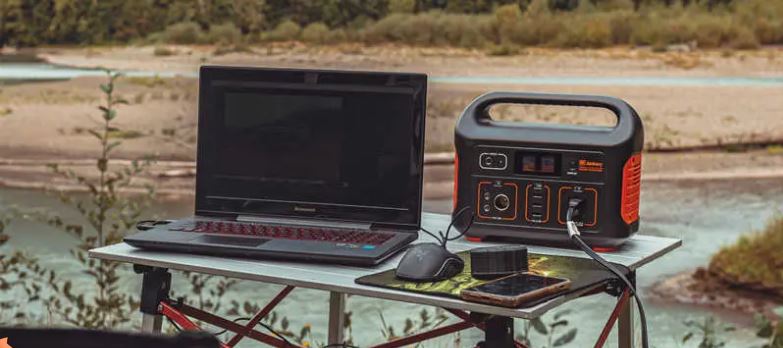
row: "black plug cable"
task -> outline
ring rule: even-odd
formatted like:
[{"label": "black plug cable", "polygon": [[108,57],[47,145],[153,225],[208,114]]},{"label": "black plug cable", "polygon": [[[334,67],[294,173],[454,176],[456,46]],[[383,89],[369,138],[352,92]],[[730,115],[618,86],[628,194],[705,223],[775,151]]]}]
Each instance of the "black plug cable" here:
[{"label": "black plug cable", "polygon": [[635,300],[639,311],[639,316],[641,324],[642,344],[643,348],[648,348],[648,337],[646,315],[643,304],[640,298],[637,294],[636,288],[632,282],[618,269],[590,248],[581,238],[581,234],[577,226],[575,221],[581,213],[580,208],[584,201],[582,199],[574,198],[569,200],[568,205],[568,209],[566,215],[566,223],[570,239],[581,249],[592,258],[615,275],[627,286]]},{"label": "black plug cable", "polygon": [[434,238],[441,246],[445,248],[448,241],[452,241],[461,238],[469,229],[472,225],[473,221],[473,215],[471,214],[468,224],[465,228],[461,233],[454,237],[449,237],[450,231],[457,220],[461,215],[470,210],[471,206],[465,206],[456,213],[447,228],[445,234],[441,231],[438,231],[438,236],[422,227],[421,230]]}]

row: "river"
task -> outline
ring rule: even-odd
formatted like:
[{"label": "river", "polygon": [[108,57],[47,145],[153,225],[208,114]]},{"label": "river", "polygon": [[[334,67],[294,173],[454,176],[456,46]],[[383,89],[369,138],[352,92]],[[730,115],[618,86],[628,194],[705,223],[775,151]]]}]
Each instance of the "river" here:
[{"label": "river", "polygon": [[[769,218],[780,211],[783,200],[783,180],[664,183],[658,182],[645,183],[642,196],[641,221],[641,234],[681,238],[684,246],[641,270],[638,278],[642,295],[656,282],[668,276],[706,264],[713,252],[737,239],[740,234],[762,228]],[[750,316],[647,300],[647,306],[652,346],[661,347],[696,346],[678,344],[685,331],[682,322],[687,319],[714,315],[726,322],[737,326],[739,330],[726,337],[728,347],[744,347],[759,346],[752,329]],[[68,250],[76,245],[73,239],[51,228],[33,222],[15,221],[9,227],[10,243],[0,248],[0,252],[7,252],[14,248],[27,250],[59,270],[62,276],[78,278],[79,268],[71,261]],[[353,311],[353,333],[356,343],[363,346],[379,342],[381,327],[379,313],[383,312],[387,322],[399,331],[407,317],[415,318],[420,306],[353,296],[348,299],[348,310]],[[315,340],[324,340],[328,294],[320,291],[298,289],[277,308],[279,312],[289,317],[292,327],[298,328],[307,323],[313,324]],[[613,305],[613,299],[603,295],[597,295],[574,301],[561,308],[574,310],[569,320],[580,329],[572,348],[592,345]],[[43,192],[0,188],[0,207],[12,204],[31,207],[41,207],[60,212],[67,218],[77,218],[75,211],[66,208],[54,197]],[[228,294],[230,298],[254,300],[262,302],[271,298],[280,286],[252,283],[244,283]],[[149,211],[160,217],[188,216],[192,209],[191,199],[159,201]],[[426,211],[447,212],[450,207],[450,200],[424,202]],[[461,336],[465,347],[480,338],[478,330],[468,330]],[[131,292],[137,292],[139,285],[137,277],[131,276],[124,280],[123,288]],[[454,336],[429,343],[423,347],[452,347]],[[534,336],[535,348],[544,345],[543,337]],[[175,283],[175,288],[183,289],[186,285],[180,277]],[[607,347],[617,346],[611,340]],[[551,313],[544,318],[551,319]]]},{"label": "river", "polygon": [[[512,76],[430,76],[429,80],[434,83],[449,84],[490,84],[494,85],[513,84],[556,85],[626,86],[753,86],[768,87],[783,86],[783,76],[762,77],[756,76],[534,76],[530,77]],[[7,83],[37,81],[65,80],[80,77],[105,75],[101,70],[77,68],[55,65],[44,62],[9,62],[0,64],[0,86],[3,80]],[[150,77],[154,76],[167,77],[179,76],[197,78],[197,72],[177,73],[166,71],[123,71],[128,76]]]}]

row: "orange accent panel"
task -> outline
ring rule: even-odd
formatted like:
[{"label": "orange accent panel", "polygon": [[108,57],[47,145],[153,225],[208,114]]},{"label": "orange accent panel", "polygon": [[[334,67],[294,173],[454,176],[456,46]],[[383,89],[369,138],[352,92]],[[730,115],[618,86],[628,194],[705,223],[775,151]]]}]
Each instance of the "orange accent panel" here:
[{"label": "orange accent panel", "polygon": [[[547,193],[547,199],[546,208],[547,210],[546,215],[546,219],[541,221],[541,223],[546,223],[550,220],[551,206],[551,190],[549,186],[545,184],[543,185],[546,189]],[[527,184],[525,190],[525,200],[524,217],[527,222],[533,222],[528,219],[527,215],[528,209],[528,202],[529,190],[532,184]]]},{"label": "orange accent panel", "polygon": [[639,208],[641,181],[641,165],[642,157],[641,153],[635,153],[625,162],[623,169],[623,175],[621,197],[621,204],[620,213],[622,218],[627,224],[631,224],[639,219]]},{"label": "orange accent panel", "polygon": [[596,225],[597,223],[598,203],[598,193],[596,189],[594,188],[586,188],[585,191],[593,191],[594,193],[594,215],[593,222],[590,224],[583,224],[587,227],[591,227]]},{"label": "orange accent panel", "polygon": [[[510,218],[501,218],[501,220],[505,220],[512,221],[516,219],[518,214],[518,198],[519,200],[518,185],[515,183],[504,183],[503,186],[514,186],[515,190],[514,211],[514,216]],[[493,184],[489,181],[483,181],[479,183],[477,189],[477,201],[476,208],[477,214],[480,218],[493,219],[490,217],[488,217],[481,214],[481,186],[487,184]]]},{"label": "orange accent panel", "polygon": [[558,191],[558,206],[557,215],[558,223],[565,225],[565,223],[561,218],[562,195],[562,193],[563,189],[571,189],[574,187],[568,186],[562,186]]},{"label": "orange accent panel", "polygon": [[[584,226],[589,227],[595,226],[597,224],[598,202],[598,191],[594,188],[585,188],[585,192],[589,190],[594,192],[594,216],[592,224],[584,224]],[[573,186],[562,186],[558,191],[558,213],[557,211],[558,222],[563,225],[567,223],[561,219],[562,193],[563,189],[573,189]]]},{"label": "orange accent panel", "polygon": [[466,236],[465,239],[470,242],[482,242],[482,238],[480,237],[470,237]]}]

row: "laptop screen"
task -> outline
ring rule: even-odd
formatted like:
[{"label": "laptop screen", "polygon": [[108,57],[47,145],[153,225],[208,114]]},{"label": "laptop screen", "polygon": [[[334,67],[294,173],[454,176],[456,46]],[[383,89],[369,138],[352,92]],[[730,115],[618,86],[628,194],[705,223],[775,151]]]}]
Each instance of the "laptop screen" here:
[{"label": "laptop screen", "polygon": [[426,77],[422,75],[294,70],[273,70],[207,67],[201,70],[201,98],[200,109],[197,193],[197,214],[257,215],[316,218],[418,226],[421,200],[423,139]]}]

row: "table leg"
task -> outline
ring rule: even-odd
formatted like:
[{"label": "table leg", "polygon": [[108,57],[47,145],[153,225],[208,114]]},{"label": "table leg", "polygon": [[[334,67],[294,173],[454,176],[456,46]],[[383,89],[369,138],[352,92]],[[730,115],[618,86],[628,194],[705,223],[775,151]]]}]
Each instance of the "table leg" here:
[{"label": "table leg", "polygon": [[513,318],[496,316],[491,316],[485,323],[485,340],[481,346],[483,348],[512,348],[516,347],[514,336],[514,325]]},{"label": "table leg", "polygon": [[162,315],[154,315],[150,314],[142,313],[142,317],[141,332],[146,333],[160,333],[162,325]]},{"label": "table leg", "polygon": [[618,348],[630,348],[634,347],[634,303],[635,299],[631,297],[628,302],[621,311],[618,320]]},{"label": "table leg", "polygon": [[134,265],[134,271],[143,275],[142,287],[140,301],[140,311],[142,314],[142,322],[141,331],[148,333],[157,333],[161,332],[162,320],[159,307],[161,302],[167,299],[171,283],[171,275],[167,269],[137,265]]},{"label": "table leg", "polygon": [[329,309],[328,338],[327,344],[333,344],[338,345],[344,343],[345,310],[345,294],[338,292],[330,292]]},{"label": "table leg", "polygon": [[[632,295],[625,306],[621,311],[618,320],[618,348],[633,348],[635,344],[634,309],[635,305],[635,299]],[[628,276],[628,279],[636,286],[635,272],[631,272]]]}]

